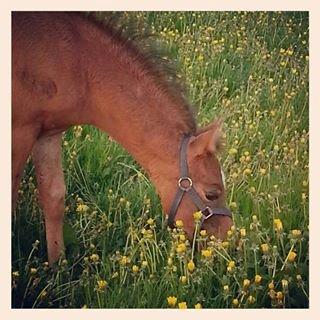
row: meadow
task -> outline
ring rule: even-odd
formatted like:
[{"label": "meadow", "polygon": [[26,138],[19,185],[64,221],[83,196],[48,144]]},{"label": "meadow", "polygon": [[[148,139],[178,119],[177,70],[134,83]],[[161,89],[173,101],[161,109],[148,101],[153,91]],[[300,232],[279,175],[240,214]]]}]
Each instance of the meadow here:
[{"label": "meadow", "polygon": [[52,268],[48,267],[43,218],[37,202],[37,189],[32,161],[28,162],[21,185],[16,212],[12,217],[12,308],[256,308],[307,308],[309,289],[308,145],[309,141],[308,116],[308,13],[298,12],[136,12],[125,14],[123,19],[133,18],[139,23],[148,25],[167,51],[167,58],[176,62],[181,77],[185,79],[191,102],[198,108],[197,121],[201,127],[220,115],[224,118],[225,146],[220,158],[226,177],[228,204],[233,213],[235,223],[224,242],[210,237],[200,228],[195,214],[196,235],[193,240],[187,239],[181,221],[173,231],[167,228],[159,200],[145,173],[124,149],[98,129],[87,126],[75,126],[66,132],[63,139],[64,170],[67,189],[64,232],[67,254]]}]

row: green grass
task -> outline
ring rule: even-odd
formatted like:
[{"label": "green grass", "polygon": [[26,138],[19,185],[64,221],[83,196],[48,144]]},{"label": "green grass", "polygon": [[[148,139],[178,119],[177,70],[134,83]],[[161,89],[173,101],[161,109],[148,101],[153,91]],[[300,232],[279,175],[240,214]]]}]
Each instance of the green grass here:
[{"label": "green grass", "polygon": [[[308,307],[309,267],[308,244],[308,14],[299,12],[275,13],[258,12],[182,13],[164,13],[132,13],[135,19],[147,23],[168,47],[170,58],[179,61],[180,72],[186,81],[191,101],[198,107],[198,123],[204,125],[219,115],[225,118],[226,145],[221,160],[227,179],[228,203],[234,214],[235,226],[228,234],[228,239],[222,243],[198,232],[194,246],[184,236],[182,229],[167,231],[159,200],[144,172],[122,148],[97,129],[86,126],[72,128],[65,133],[63,144],[65,180],[67,187],[65,226],[66,256],[52,269],[48,269],[43,219],[36,200],[37,193],[33,165],[28,163],[22,183],[17,211],[12,221],[12,307],[168,308],[167,297],[177,297],[177,304],[185,301],[190,309],[200,302],[203,308],[272,307]],[[195,264],[194,270],[188,269],[188,263],[192,258]],[[206,251],[194,250],[199,245]]]}]

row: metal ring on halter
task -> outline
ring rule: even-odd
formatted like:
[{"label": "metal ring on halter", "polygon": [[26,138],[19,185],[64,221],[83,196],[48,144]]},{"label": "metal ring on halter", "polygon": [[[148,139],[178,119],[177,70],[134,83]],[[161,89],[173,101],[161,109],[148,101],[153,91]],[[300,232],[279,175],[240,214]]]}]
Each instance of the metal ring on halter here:
[{"label": "metal ring on halter", "polygon": [[[178,181],[178,185],[180,189],[186,192],[190,190],[192,187],[193,183],[191,178],[189,177],[180,177]],[[190,184],[186,187],[185,188],[182,184],[183,181],[188,181],[188,184]]]}]

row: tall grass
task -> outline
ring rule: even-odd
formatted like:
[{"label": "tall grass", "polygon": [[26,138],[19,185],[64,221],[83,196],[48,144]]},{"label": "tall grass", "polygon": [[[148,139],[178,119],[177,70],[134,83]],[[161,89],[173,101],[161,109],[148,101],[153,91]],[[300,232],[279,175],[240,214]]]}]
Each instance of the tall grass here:
[{"label": "tall grass", "polygon": [[28,162],[20,189],[20,199],[12,223],[12,307],[135,308],[197,307],[214,308],[308,307],[308,24],[308,14],[299,12],[146,12],[127,14],[149,26],[168,47],[170,59],[179,61],[181,75],[185,77],[191,100],[198,108],[198,121],[202,126],[219,115],[224,117],[226,145],[221,160],[227,179],[228,203],[234,214],[235,225],[224,242],[211,238],[197,227],[195,242],[191,244],[184,234],[182,225],[170,231],[166,227],[159,200],[144,172],[122,148],[97,129],[86,126],[77,126],[65,132],[63,143],[65,180],[67,187],[65,225],[66,254],[53,269],[47,266],[43,217],[36,201],[37,191],[32,163]]}]

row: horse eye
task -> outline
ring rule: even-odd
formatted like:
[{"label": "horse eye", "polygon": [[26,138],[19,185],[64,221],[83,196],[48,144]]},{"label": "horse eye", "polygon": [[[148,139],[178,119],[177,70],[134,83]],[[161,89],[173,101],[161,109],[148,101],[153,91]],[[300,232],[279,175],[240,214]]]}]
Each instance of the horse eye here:
[{"label": "horse eye", "polygon": [[220,193],[216,191],[210,191],[212,192],[207,192],[205,195],[206,199],[210,201],[213,201],[218,199],[220,195]]}]

